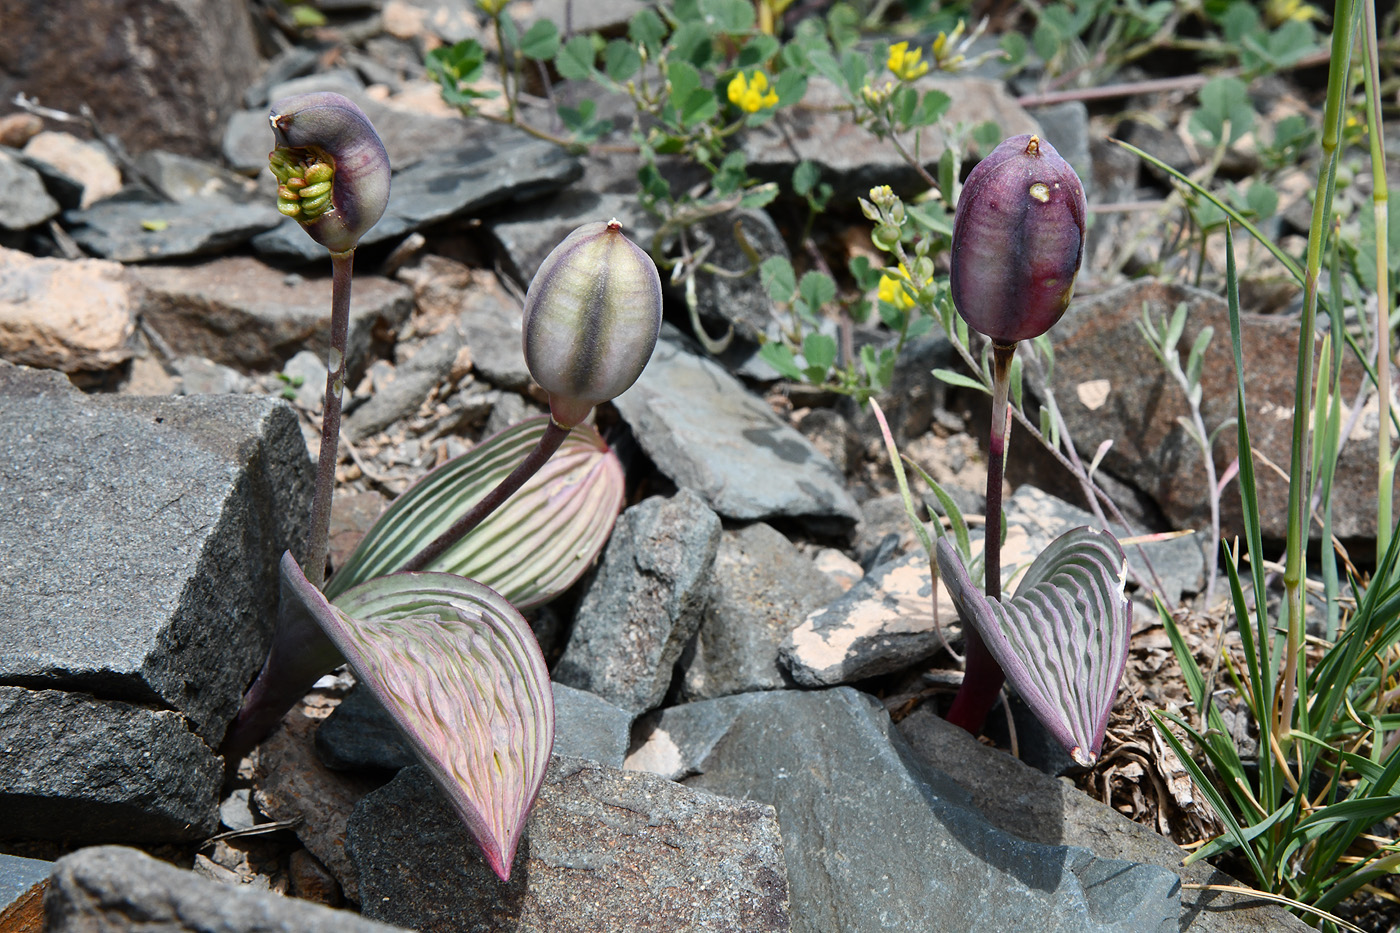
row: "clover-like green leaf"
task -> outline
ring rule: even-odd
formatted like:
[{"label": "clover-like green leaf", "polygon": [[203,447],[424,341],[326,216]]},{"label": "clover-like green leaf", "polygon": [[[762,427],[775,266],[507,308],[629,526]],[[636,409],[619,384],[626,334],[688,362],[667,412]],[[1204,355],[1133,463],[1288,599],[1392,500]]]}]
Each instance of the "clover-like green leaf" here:
[{"label": "clover-like green leaf", "polygon": [[400,573],[372,579],[345,592],[334,607],[307,580],[289,553],[282,560],[283,602],[313,617],[345,657],[354,672],[384,706],[466,824],[493,870],[506,880],[529,813],[544,778],[553,744],[554,716],[552,688],[543,656],[526,620],[496,592],[472,580],[446,573]]},{"label": "clover-like green leaf", "polygon": [[[574,427],[554,456],[503,505],[426,568],[484,581],[517,607],[526,608],[548,602],[574,582],[601,552],[623,502],[623,476],[620,462],[594,428],[582,424]],[[394,573],[490,491],[536,446],[549,421],[544,416],[524,421],[478,444],[474,449],[431,472],[403,494],[387,509],[325,588],[328,599],[336,603],[353,586],[377,576]]]},{"label": "clover-like green leaf", "polygon": [[974,626],[1016,690],[1076,762],[1087,767],[1097,761],[1109,715],[1126,662],[1131,625],[1130,603],[1125,593],[1126,560],[1120,545],[1111,534],[1080,526],[1058,537],[1032,562],[1012,599],[990,600],[976,586],[946,537],[936,544],[940,572],[961,615]]}]

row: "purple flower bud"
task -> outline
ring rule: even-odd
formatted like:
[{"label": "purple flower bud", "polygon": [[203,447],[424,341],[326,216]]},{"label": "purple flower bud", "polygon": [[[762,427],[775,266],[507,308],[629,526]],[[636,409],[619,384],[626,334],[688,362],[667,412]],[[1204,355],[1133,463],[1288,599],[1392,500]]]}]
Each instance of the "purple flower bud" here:
[{"label": "purple flower bud", "polygon": [[323,92],[290,96],[273,103],[269,117],[277,148],[269,155],[270,168],[278,179],[278,210],[298,220],[313,238],[336,254],[353,250],[363,235],[380,219],[388,203],[391,171],[387,152],[369,119],[355,103],[337,93]]},{"label": "purple flower bud", "polygon": [[956,209],[952,242],[950,287],[955,306],[968,325],[1004,347],[1043,334],[1057,322],[1067,308],[1082,258],[1087,207],[1082,185],[1074,170],[1049,144],[1030,134],[1007,138],[970,172]]},{"label": "purple flower bud", "polygon": [[564,428],[579,423],[595,405],[618,396],[635,382],[650,358],[659,333],[662,305],[660,278],[651,257],[622,233],[619,221],[587,223],[571,233],[544,260],[529,287],[524,306],[523,347],[527,365],[534,379],[549,393],[552,418]]}]

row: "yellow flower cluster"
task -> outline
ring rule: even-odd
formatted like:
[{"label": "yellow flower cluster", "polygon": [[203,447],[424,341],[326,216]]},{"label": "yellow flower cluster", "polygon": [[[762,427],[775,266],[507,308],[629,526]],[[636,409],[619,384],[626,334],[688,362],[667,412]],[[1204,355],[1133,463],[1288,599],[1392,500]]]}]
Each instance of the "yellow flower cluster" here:
[{"label": "yellow flower cluster", "polygon": [[776,106],[778,102],[778,95],[770,87],[768,78],[762,70],[755,70],[749,78],[741,71],[732,79],[727,88],[727,94],[729,101],[748,113],[755,113],[763,109]]},{"label": "yellow flower cluster", "polygon": [[[916,302],[907,282],[887,272],[879,280],[877,296],[879,300],[892,304],[901,311],[906,311],[912,308]],[[900,272],[908,277],[908,271],[902,262],[899,266]]]},{"label": "yellow flower cluster", "polygon": [[929,71],[929,63],[921,61],[923,50],[917,49],[910,51],[908,42],[899,42],[891,46],[887,62],[887,66],[892,73],[902,81],[912,81],[925,74]]}]

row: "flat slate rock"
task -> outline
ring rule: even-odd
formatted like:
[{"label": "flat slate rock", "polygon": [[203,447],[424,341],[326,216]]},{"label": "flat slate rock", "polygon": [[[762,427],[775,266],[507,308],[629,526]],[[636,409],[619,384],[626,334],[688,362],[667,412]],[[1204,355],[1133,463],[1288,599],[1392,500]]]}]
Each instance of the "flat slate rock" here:
[{"label": "flat slate rock", "polygon": [[0,584],[0,682],[49,687],[179,711],[206,743],[216,746],[269,645],[278,591],[278,561],[286,548],[301,548],[311,495],[311,468],[296,414],[284,401],[246,396],[158,397],[84,396],[59,375],[0,363],[0,494],[10,506],[0,511],[0,542],[4,542],[6,576]]},{"label": "flat slate rock", "polygon": [[777,417],[763,400],[749,392],[717,363],[688,351],[673,339],[662,339],[637,383],[613,402],[656,467],[680,488],[694,490],[722,517],[740,520],[794,519],[821,533],[845,533],[859,518],[859,509],[846,489],[843,475],[806,438]]},{"label": "flat slate rock", "polygon": [[757,690],[781,689],[792,683],[779,659],[779,650],[786,636],[810,613],[842,595],[841,587],[804,555],[781,533],[762,522],[723,532],[714,563],[710,596],[698,636],[680,662],[684,670],[681,692],[686,700],[700,700]]},{"label": "flat slate rock", "polygon": [[[195,266],[153,265],[132,269],[133,276],[147,289],[142,316],[177,353],[196,355],[249,372],[279,369],[300,350],[308,349],[324,359],[329,350],[332,288],[329,257],[322,249],[327,275],[318,277],[290,275],[247,256],[224,257]],[[352,285],[347,359],[353,375],[364,367],[375,332],[393,331],[407,319],[413,308],[411,288],[381,276],[357,274]]]},{"label": "flat slate rock", "polygon": [[[317,730],[315,740],[317,754],[328,767],[339,770],[398,770],[418,762],[384,708],[370,691],[358,687],[349,693]],[[622,767],[629,740],[632,715],[597,696],[559,683],[553,683],[556,728],[553,750],[555,754],[591,760],[614,767]]]},{"label": "flat slate rock", "polygon": [[1177,875],[1163,868],[1098,857],[1085,848],[1032,844],[996,829],[971,807],[967,793],[947,776],[918,762],[875,699],[845,687],[822,692],[780,691],[762,694],[742,711],[687,785],[774,805],[777,811],[788,870],[794,931],[861,933],[888,930],[1033,930],[1048,933],[1177,933],[1180,885]]},{"label": "flat slate rock", "polygon": [[[1164,837],[1090,797],[1068,783],[1048,776],[1003,752],[983,745],[959,727],[951,725],[922,705],[900,721],[897,728],[919,760],[947,774],[970,794],[973,805],[998,829],[1032,842],[1078,846],[1091,849],[1100,856],[1156,865],[1177,873],[1184,882],[1236,886],[1238,882],[1208,864],[1180,865],[1187,853]],[[1267,933],[1313,929],[1282,908],[1247,896],[1182,888],[1180,930],[1184,933]]]},{"label": "flat slate rock", "polygon": [[[410,233],[513,202],[523,202],[557,191],[582,176],[582,163],[562,149],[511,127],[482,124],[473,134],[469,143],[415,164],[393,176],[390,199],[383,218],[359,241],[362,248],[398,241]],[[253,240],[253,247],[261,254],[284,260],[309,261],[327,254],[290,220]]]},{"label": "flat slate rock", "polygon": [[389,784],[365,798],[350,821],[347,843],[358,869],[365,915],[427,933],[608,933],[622,929],[662,933],[703,930],[766,933],[790,929],[780,832],[771,806],[725,798],[640,773],[620,771],[591,762],[555,756],[531,815],[507,883],[498,881],[455,812],[421,767],[406,768]]},{"label": "flat slate rock", "polygon": [[284,218],[272,204],[219,204],[215,210],[208,204],[194,201],[179,203],[130,199],[120,196],[99,202],[86,209],[64,212],[63,219],[75,241],[88,252],[102,258],[131,263],[181,259],[223,252],[246,243],[258,234],[278,226]]},{"label": "flat slate rock", "polygon": [[223,775],[223,761],[194,734],[179,713],[96,699],[83,694],[0,685],[0,749],[4,749],[4,767],[0,769],[0,834],[7,838],[35,838],[90,841],[159,842],[205,838],[218,828],[218,794]]},{"label": "flat slate rock", "polygon": [[623,765],[628,769],[649,772],[671,780],[678,780],[701,772],[703,763],[714,747],[728,732],[737,716],[759,698],[760,692],[750,692],[673,706],[656,711],[638,721],[635,740]]},{"label": "flat slate rock", "polygon": [[42,223],[58,215],[61,206],[48,192],[38,171],[28,165],[12,150],[0,149],[0,229],[11,231],[22,231]]},{"label": "flat slate rock", "polygon": [[405,931],[345,911],[335,910],[292,897],[214,882],[155,859],[138,850],[113,846],[82,849],[56,862],[46,899],[47,933],[87,933],[139,929],[145,933],[401,933]]}]

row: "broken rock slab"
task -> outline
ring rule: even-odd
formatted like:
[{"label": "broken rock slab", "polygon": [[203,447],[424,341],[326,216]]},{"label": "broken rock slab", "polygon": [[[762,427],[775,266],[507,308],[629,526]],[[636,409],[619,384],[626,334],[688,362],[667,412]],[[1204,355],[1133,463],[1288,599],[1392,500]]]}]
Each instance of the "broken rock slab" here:
[{"label": "broken rock slab", "polygon": [[859,509],[845,487],[845,478],[807,439],[775,415],[771,408],[725,371],[718,363],[688,351],[663,328],[663,337],[638,381],[613,402],[648,456],[678,487],[695,491],[722,517],[740,520],[793,520],[821,534],[846,534],[859,518]]},{"label": "broken rock slab", "polygon": [[144,193],[128,197],[125,193],[79,210],[65,212],[63,219],[75,241],[87,251],[99,257],[129,263],[168,261],[219,253],[244,244],[258,234],[276,227],[283,219],[271,203],[221,204],[216,209],[199,202],[170,202],[146,200]]},{"label": "broken rock slab", "polygon": [[575,621],[573,632],[553,675],[555,681],[590,692],[637,716],[661,704],[669,688],[677,659],[699,627],[709,593],[709,580],[721,534],[720,520],[696,494],[684,488],[672,498],[652,497],[626,510],[618,520],[595,575],[588,581]]},{"label": "broken rock slab", "polygon": [[842,594],[841,587],[776,530],[761,522],[723,533],[714,562],[710,595],[698,636],[681,661],[684,672],[681,695],[688,700],[706,699],[757,690],[780,689],[791,684],[785,669],[779,662],[779,650],[786,636],[812,611],[824,606]]},{"label": "broken rock slab", "polygon": [[301,549],[311,497],[312,472],[297,417],[284,401],[246,396],[161,397],[83,396],[59,374],[0,364],[0,492],[10,506],[0,511],[4,572],[0,582],[0,683],[65,690],[182,713],[203,742],[216,747],[269,643],[278,592],[278,561],[286,549]]},{"label": "broken rock slab", "polygon": [[677,705],[653,712],[638,722],[635,741],[625,760],[625,769],[650,772],[671,780],[678,780],[701,772],[704,761],[714,747],[728,732],[736,717],[759,697],[759,693],[751,692]]},{"label": "broken rock slab", "polygon": [[85,841],[159,842],[205,838],[217,829],[218,793],[223,774],[223,762],[193,731],[180,713],[95,698],[85,694],[0,685],[0,749],[4,750],[5,767],[0,770],[0,834],[8,838],[81,839]]},{"label": "broken rock slab", "polygon": [[969,796],[951,778],[918,762],[876,699],[845,687],[824,691],[777,691],[762,694],[742,711],[687,785],[769,804],[777,810],[789,880],[793,930],[802,933],[836,930],[858,933],[892,930],[1035,930],[1044,933],[1177,933],[1181,883],[1174,873],[1160,867],[1098,857],[1085,848],[1032,844],[995,828],[970,806]]},{"label": "broken rock slab", "polygon": [[786,880],[778,825],[771,806],[721,797],[640,773],[621,771],[583,760],[554,756],[506,883],[499,880],[487,865],[462,822],[422,767],[405,768],[390,784],[366,797],[350,821],[348,845],[358,869],[365,915],[427,933],[456,933],[463,930],[509,930],[515,933],[604,933],[619,930],[646,930],[661,933],[712,930],[776,933],[790,929]]},{"label": "broken rock slab", "polygon": [[111,845],[82,849],[56,862],[45,901],[48,933],[87,933],[138,929],[152,933],[268,933],[272,931],[296,931],[300,933],[405,933],[398,928],[369,920],[347,911],[335,910],[294,898],[211,881],[157,860],[138,850]]},{"label": "broken rock slab", "polygon": [[[145,319],[178,354],[194,354],[250,373],[278,369],[299,351],[307,348],[324,358],[330,344],[331,277],[305,277],[275,269],[253,258],[236,256],[217,259],[195,266],[155,265],[134,268],[131,272],[149,293],[142,310]],[[373,340],[397,329],[412,313],[412,292],[408,287],[379,275],[356,275],[352,291],[347,361],[353,374],[364,368]]]},{"label": "broken rock slab", "polygon": [[47,221],[59,214],[60,205],[48,192],[39,173],[21,160],[16,154],[0,149],[0,230],[19,232]]},{"label": "broken rock slab", "polygon": [[0,853],[0,929],[12,933],[41,933],[44,928],[43,900],[52,866],[51,862]]},{"label": "broken rock slab", "polygon": [[107,370],[126,362],[132,355],[131,340],[141,308],[142,290],[119,263],[95,259],[70,260],[34,257],[24,252],[0,247],[0,360],[70,373]]}]

